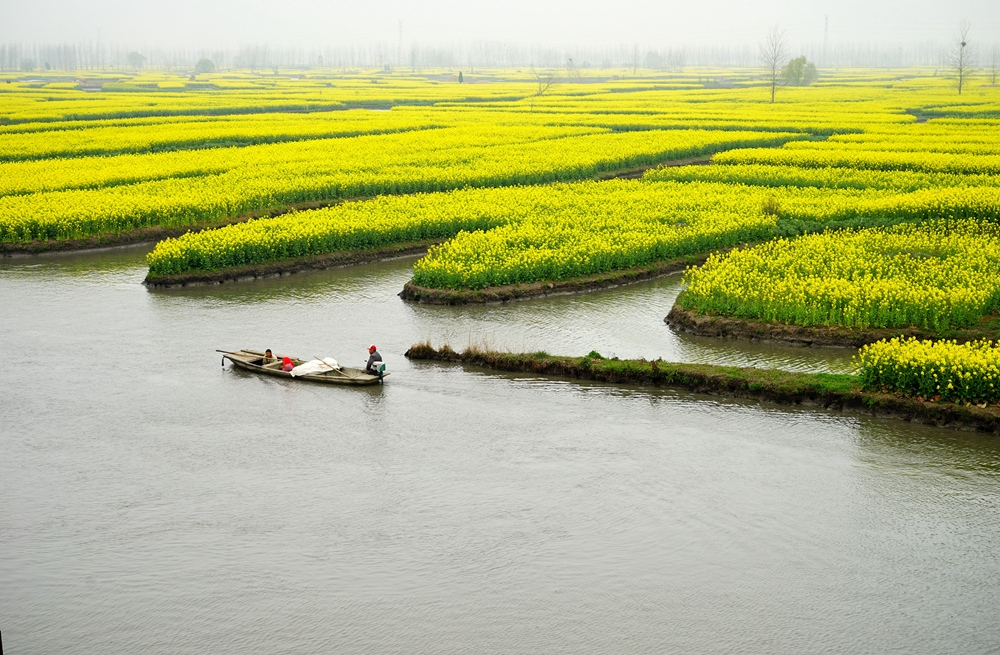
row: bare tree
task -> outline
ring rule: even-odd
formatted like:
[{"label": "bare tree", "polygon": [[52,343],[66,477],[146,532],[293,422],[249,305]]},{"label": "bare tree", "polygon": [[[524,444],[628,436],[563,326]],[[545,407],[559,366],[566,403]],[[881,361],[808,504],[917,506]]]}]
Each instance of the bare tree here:
[{"label": "bare tree", "polygon": [[533,111],[535,99],[542,96],[559,82],[555,69],[545,74],[538,72],[533,65],[530,68],[532,75],[535,77],[537,84],[536,92],[531,96],[530,107],[529,111]]},{"label": "bare tree", "polygon": [[950,56],[950,62],[952,70],[957,79],[958,91],[959,95],[961,95],[963,88],[972,72],[971,53],[968,36],[970,31],[971,25],[968,20],[963,20],[959,25],[957,34],[954,42]]},{"label": "bare tree", "polygon": [[784,33],[779,27],[775,26],[768,33],[764,41],[759,44],[759,58],[770,86],[771,104],[775,102],[776,89],[780,82],[785,61],[789,57]]},{"label": "bare tree", "polygon": [[535,96],[542,96],[549,90],[558,83],[558,80],[555,69],[546,74],[539,73],[532,65],[531,69],[532,75],[536,78],[537,88]]}]

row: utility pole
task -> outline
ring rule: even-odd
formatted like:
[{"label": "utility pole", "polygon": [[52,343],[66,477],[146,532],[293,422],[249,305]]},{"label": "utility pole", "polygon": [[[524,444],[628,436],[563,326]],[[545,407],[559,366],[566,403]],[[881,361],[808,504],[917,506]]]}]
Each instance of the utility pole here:
[{"label": "utility pole", "polygon": [[402,66],[402,54],[403,32],[403,20],[398,18],[398,33],[397,56],[397,66]]},{"label": "utility pole", "polygon": [[825,15],[824,24],[823,51],[822,50],[823,65],[828,67],[828,48],[829,26],[829,15],[827,14]]}]

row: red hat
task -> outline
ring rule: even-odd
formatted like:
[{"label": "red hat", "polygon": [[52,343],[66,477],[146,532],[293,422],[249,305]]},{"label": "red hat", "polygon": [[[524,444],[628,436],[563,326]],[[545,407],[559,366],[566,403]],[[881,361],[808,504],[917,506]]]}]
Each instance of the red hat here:
[{"label": "red hat", "polygon": [[373,344],[368,347],[369,352],[372,351],[377,350],[376,345]]}]

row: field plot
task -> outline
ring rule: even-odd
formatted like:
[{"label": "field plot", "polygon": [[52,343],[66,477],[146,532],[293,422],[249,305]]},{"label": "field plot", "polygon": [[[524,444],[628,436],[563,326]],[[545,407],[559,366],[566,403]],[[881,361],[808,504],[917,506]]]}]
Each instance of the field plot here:
[{"label": "field plot", "polygon": [[[529,75],[507,71],[480,79],[481,84],[442,83],[443,76],[365,74],[296,76],[209,75],[193,80],[163,73],[101,79],[101,92],[84,92],[63,81],[6,84],[0,125],[0,244],[11,244],[119,236],[153,226],[172,228],[218,225],[292,207],[367,196],[579,180],[668,161],[703,157],[733,149],[768,149],[794,141],[904,129],[914,121],[904,105],[867,84],[789,92],[789,101],[769,107],[755,88],[709,89],[698,83],[700,73],[560,84],[550,94],[538,96]],[[925,104],[940,105],[942,93],[931,83],[915,92]]]},{"label": "field plot", "polygon": [[749,143],[783,143],[795,135],[732,132],[678,131],[614,133],[570,127],[508,127],[499,134],[458,127],[347,139],[319,140],[214,151],[200,151],[6,164],[7,181],[0,188],[0,238],[9,241],[87,237],[108,232],[123,232],[151,225],[178,226],[217,221],[255,211],[285,207],[298,203],[397,193],[436,191],[471,186],[498,186],[539,183],[586,178],[604,172],[704,154]]},{"label": "field plot", "polygon": [[654,261],[708,251],[785,234],[793,235],[833,227],[883,224],[922,219],[942,210],[953,216],[987,215],[1000,218],[1000,204],[993,192],[941,196],[937,191],[906,194],[810,189],[783,189],[778,193],[762,188],[713,184],[671,184],[637,182],[624,186],[604,184],[590,192],[585,185],[572,189],[594,197],[554,212],[538,211],[518,222],[487,232],[463,233],[434,251],[414,266],[416,284],[461,289],[566,278],[619,269],[626,269]]},{"label": "field plot", "polygon": [[[278,263],[286,260],[431,240],[442,242],[414,266],[414,284],[431,289],[472,290],[622,271],[681,256],[702,255],[720,248],[835,229],[877,227],[942,220],[995,221],[1000,215],[999,92],[983,86],[958,99],[945,81],[914,72],[887,83],[875,73],[853,70],[806,88],[787,88],[772,106],[750,72],[711,71],[714,80],[728,75],[736,82],[719,89],[703,83],[705,71],[562,83],[540,95],[528,74],[505,70],[464,85],[443,74],[207,75],[193,81],[164,73],[104,80],[100,93],[85,93],[61,83],[9,85],[0,127],[0,242],[5,247],[125,236],[152,228],[201,230],[160,242],[149,256],[149,279]],[[704,299],[704,311],[723,312],[727,302],[720,294],[714,305]],[[640,180],[593,182],[620,174]],[[361,202],[311,209],[348,200]]]},{"label": "field plot", "polygon": [[431,238],[455,237],[415,265],[417,283],[435,287],[472,288],[545,279],[559,279],[630,266],[692,252],[700,252],[767,235],[776,221],[756,210],[764,196],[719,198],[704,187],[694,193],[680,185],[617,181],[473,190],[386,198],[251,222],[161,242],[148,257],[152,274],[167,274],[195,270],[209,270],[276,259]]},{"label": "field plot", "polygon": [[934,221],[918,225],[906,224],[887,229],[828,232],[789,240],[781,239],[720,256],[711,256],[704,266],[689,271],[686,277],[687,289],[679,302],[685,308],[734,316],[807,325],[830,325],[852,328],[885,328],[914,326],[931,331],[974,326],[1000,307],[1000,229],[995,222],[963,221]]},{"label": "field plot", "polygon": [[64,123],[33,123],[18,125],[19,129],[0,132],[0,162],[95,155],[108,155],[253,145],[278,142],[350,137],[368,134],[381,134],[446,126],[416,112],[375,112],[364,110],[348,110],[333,112],[309,113],[275,113],[211,117],[202,116],[113,120],[75,121]]},{"label": "field plot", "polygon": [[[431,288],[470,289],[545,280],[560,280],[596,272],[625,269],[678,254],[727,246],[746,237],[725,218],[712,219],[714,210],[738,206],[743,221],[754,215],[756,240],[844,226],[871,226],[943,218],[995,219],[998,214],[995,138],[986,127],[981,98],[970,99],[969,117],[915,121],[925,106],[939,105],[946,92],[935,80],[891,91],[866,85],[795,90],[793,98],[773,107],[759,101],[753,89],[649,89],[637,85],[631,93],[577,92],[513,101],[440,103],[432,113],[443,121],[476,118],[478,131],[487,123],[512,132],[527,121],[548,127],[608,129],[635,137],[626,147],[638,150],[668,136],[730,133],[734,140],[773,137],[766,147],[746,148],[714,141],[705,150],[718,149],[711,166],[673,166],[649,170],[640,186],[571,187],[534,191],[526,202],[524,190],[513,188],[485,194],[431,196],[420,201],[419,211],[404,203],[370,203],[349,211],[323,210],[314,216],[307,212],[225,229],[221,235],[192,235],[177,243],[165,242],[150,257],[151,275],[246,265],[254,262],[316,254],[359,242],[342,238],[359,213],[383,223],[406,213],[405,224],[435,225],[436,238],[454,237],[416,265],[414,283]],[[575,176],[540,172],[515,180],[498,176],[488,181],[463,179],[452,188],[565,181]],[[502,216],[471,225],[455,219],[463,202],[491,204]],[[585,140],[589,149],[602,141],[600,136],[560,137],[557,148]],[[657,182],[681,183],[664,202]],[[597,165],[574,177],[581,179],[599,172]],[[619,158],[619,165],[647,163],[636,156],[629,162]],[[408,186],[409,191],[436,190],[443,187]],[[698,231],[708,229],[715,237],[706,241]],[[587,201],[565,202],[575,192]],[[658,156],[683,157],[681,150]],[[214,258],[199,253],[212,250]]]},{"label": "field plot", "polygon": [[866,346],[858,354],[858,370],[865,389],[903,392],[924,400],[979,404],[983,407],[1000,401],[1000,346],[990,341],[969,342],[962,344],[947,340],[939,341],[895,338]]}]

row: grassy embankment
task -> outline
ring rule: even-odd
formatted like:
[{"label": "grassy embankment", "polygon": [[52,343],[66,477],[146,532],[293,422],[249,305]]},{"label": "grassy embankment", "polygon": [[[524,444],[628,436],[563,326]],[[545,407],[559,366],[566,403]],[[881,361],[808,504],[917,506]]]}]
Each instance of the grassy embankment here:
[{"label": "grassy embankment", "polygon": [[411,346],[405,355],[412,360],[455,362],[499,371],[518,372],[619,384],[678,388],[694,392],[737,398],[749,398],[789,405],[813,405],[948,427],[1000,432],[1000,411],[997,407],[923,401],[905,395],[862,391],[859,377],[853,375],[791,372],[778,370],[640,360],[605,359],[594,351],[583,357],[561,357],[543,353],[506,353],[470,348],[459,354],[447,345],[435,350],[429,342]]}]

